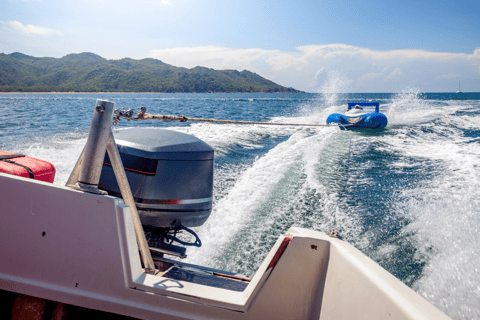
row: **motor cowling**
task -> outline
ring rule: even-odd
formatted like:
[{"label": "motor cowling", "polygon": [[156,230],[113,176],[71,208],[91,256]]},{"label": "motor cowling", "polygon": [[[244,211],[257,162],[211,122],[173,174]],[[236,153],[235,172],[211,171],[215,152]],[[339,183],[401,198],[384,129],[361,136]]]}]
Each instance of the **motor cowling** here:
[{"label": "motor cowling", "polygon": [[[148,227],[174,228],[180,225],[187,227],[194,227],[202,225],[209,218],[212,208],[214,153],[213,148],[196,137],[175,131],[153,128],[134,128],[124,130],[115,134],[115,138],[131,190],[133,194],[142,225]],[[109,195],[122,197],[108,155],[106,153],[99,184],[100,189],[107,191]]]}]

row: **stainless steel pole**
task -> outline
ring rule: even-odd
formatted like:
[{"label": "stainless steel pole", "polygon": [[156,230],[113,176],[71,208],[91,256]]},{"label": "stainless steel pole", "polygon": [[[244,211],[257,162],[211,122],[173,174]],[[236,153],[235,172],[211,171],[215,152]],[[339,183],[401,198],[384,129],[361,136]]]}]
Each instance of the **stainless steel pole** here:
[{"label": "stainless steel pole", "polygon": [[155,267],[145,235],[138,213],[136,206],[124,168],[113,134],[110,129],[110,137],[107,144],[107,150],[121,194],[125,204],[130,207],[137,241],[146,273],[155,274]]},{"label": "stainless steel pole", "polygon": [[79,175],[77,184],[79,189],[90,192],[104,194],[105,192],[99,190],[98,185],[100,178],[102,168],[107,144],[110,137],[111,127],[113,120],[113,116],[115,109],[115,103],[104,100],[97,100],[90,128],[88,139],[85,148],[82,164],[82,168]]}]

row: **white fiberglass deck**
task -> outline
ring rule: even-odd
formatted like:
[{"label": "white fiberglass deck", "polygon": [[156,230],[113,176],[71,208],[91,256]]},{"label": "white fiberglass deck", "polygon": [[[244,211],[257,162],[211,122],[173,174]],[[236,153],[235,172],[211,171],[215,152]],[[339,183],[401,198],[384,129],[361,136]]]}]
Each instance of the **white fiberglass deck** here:
[{"label": "white fiberglass deck", "polygon": [[0,226],[1,257],[0,264],[0,289],[89,308],[140,318],[185,319],[203,318],[234,319],[381,319],[389,317],[397,319],[449,319],[445,315],[356,249],[341,240],[330,238],[323,233],[291,227],[287,236],[292,239],[276,265],[268,268],[285,236],[281,236],[253,278],[242,292],[207,285],[147,274],[142,270],[129,208],[118,198],[85,193],[60,186],[4,174],[0,174],[0,204],[2,219]]}]

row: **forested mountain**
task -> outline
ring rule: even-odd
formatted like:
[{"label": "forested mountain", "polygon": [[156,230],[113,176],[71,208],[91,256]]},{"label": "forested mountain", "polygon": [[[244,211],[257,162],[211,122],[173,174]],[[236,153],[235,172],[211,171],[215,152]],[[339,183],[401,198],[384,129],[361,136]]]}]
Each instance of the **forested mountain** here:
[{"label": "forested mountain", "polygon": [[38,58],[19,53],[6,54],[0,53],[0,92],[48,92],[52,91],[63,92],[181,92],[275,92],[300,92],[292,88],[283,87],[256,74],[246,70],[240,72],[235,70],[215,70],[203,67],[197,67],[190,69],[168,65],[159,60],[149,58],[138,60],[127,58],[116,60],[108,60],[92,53],[70,54],[61,58]]}]

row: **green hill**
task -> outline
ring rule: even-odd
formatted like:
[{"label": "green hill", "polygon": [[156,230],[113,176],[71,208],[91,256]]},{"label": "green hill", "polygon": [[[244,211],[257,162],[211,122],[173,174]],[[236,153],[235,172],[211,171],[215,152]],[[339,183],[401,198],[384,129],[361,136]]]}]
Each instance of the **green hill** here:
[{"label": "green hill", "polygon": [[178,92],[197,93],[216,92],[301,92],[291,88],[283,87],[256,74],[246,70],[240,72],[235,70],[215,70],[203,67],[197,67],[190,69],[172,66],[151,58],[136,60],[128,58],[117,60],[108,60],[92,53],[70,54],[61,58],[38,58],[16,52],[11,54],[0,53],[0,92],[49,92],[53,91],[62,92],[166,92],[171,93]]}]

